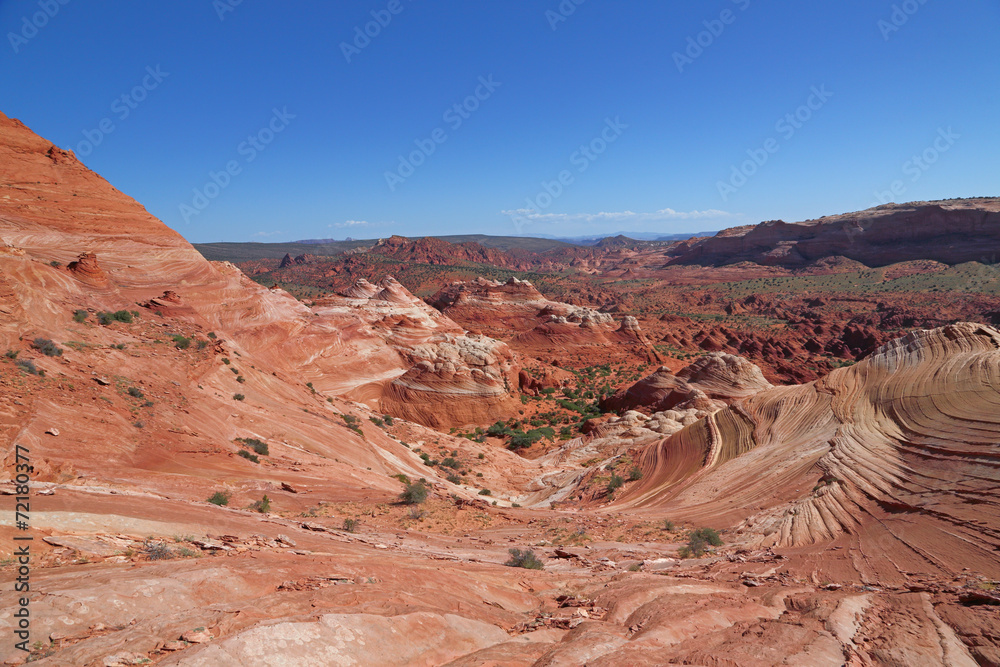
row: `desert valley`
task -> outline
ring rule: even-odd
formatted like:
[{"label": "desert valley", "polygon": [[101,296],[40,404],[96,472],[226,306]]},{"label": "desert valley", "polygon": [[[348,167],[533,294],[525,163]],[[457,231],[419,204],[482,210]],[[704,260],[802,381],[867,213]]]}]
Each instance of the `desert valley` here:
[{"label": "desert valley", "polygon": [[191,245],[134,200],[17,120],[0,115],[0,416],[4,461],[0,630],[4,664],[105,666],[332,665],[566,666],[657,665],[1000,665],[1000,265],[1000,198],[980,198],[894,204],[803,222],[770,221],[676,242],[609,237],[593,245],[511,237],[460,239],[390,237],[354,243]]}]

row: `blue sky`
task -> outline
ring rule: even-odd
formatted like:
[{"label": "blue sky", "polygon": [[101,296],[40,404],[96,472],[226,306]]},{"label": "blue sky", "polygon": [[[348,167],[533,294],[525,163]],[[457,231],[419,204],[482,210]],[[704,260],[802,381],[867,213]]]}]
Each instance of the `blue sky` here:
[{"label": "blue sky", "polygon": [[628,230],[670,233],[714,229],[778,218],[793,221],[866,208],[881,202],[998,194],[1000,52],[995,49],[1000,10],[996,2],[841,0],[835,3],[747,0],[697,2],[581,0],[354,0],[348,2],[237,0],[173,0],[167,3],[0,0],[0,109],[66,149],[193,242],[473,233],[571,236]]}]

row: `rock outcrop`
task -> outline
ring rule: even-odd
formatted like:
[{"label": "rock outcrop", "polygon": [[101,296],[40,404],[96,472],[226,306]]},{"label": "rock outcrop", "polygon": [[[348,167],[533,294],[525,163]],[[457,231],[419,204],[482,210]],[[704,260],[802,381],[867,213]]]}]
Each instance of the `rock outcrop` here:
[{"label": "rock outcrop", "polygon": [[901,204],[887,204],[860,212],[834,216],[798,223],[787,223],[781,220],[723,230],[714,236],[676,247],[672,264],[721,265],[747,261],[759,264],[792,267],[803,266],[827,258],[842,256],[869,266],[880,266],[912,260],[933,260],[949,264],[973,261],[992,262],[993,251],[1000,243],[1000,198],[982,198]]},{"label": "rock outcrop", "polygon": [[[838,560],[865,553],[865,563],[854,562],[863,577],[900,581],[900,572],[957,575],[963,567],[976,567],[1000,577],[1000,564],[993,554],[1000,546],[1000,520],[988,500],[1000,479],[996,458],[1000,432],[1000,331],[984,325],[964,323],[931,330],[917,331],[884,346],[855,366],[834,371],[825,379],[799,386],[772,388],[742,400],[645,449],[640,456],[644,479],[619,502],[620,507],[659,507],[675,516],[739,523],[739,532],[755,544],[845,549]],[[742,514],[747,507],[755,508],[748,518]]]}]

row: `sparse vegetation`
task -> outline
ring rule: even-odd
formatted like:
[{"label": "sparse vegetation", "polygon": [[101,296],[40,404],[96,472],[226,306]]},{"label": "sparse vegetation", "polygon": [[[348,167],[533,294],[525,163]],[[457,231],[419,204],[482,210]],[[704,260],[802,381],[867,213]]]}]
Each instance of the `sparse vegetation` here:
[{"label": "sparse vegetation", "polygon": [[16,366],[21,370],[32,375],[44,377],[44,371],[38,369],[32,360],[20,359],[15,362]]},{"label": "sparse vegetation", "polygon": [[628,479],[630,481],[637,481],[642,478],[642,474],[641,470],[637,467],[633,467],[629,472]]},{"label": "sparse vegetation", "polygon": [[172,340],[173,340],[177,349],[184,350],[190,347],[192,340],[180,334],[172,336]]},{"label": "sparse vegetation", "polygon": [[510,557],[504,564],[505,566],[525,569],[542,570],[544,566],[543,562],[536,556],[532,550],[522,550],[512,547],[509,551]]},{"label": "sparse vegetation", "polygon": [[63,351],[51,340],[46,338],[38,337],[33,340],[32,346],[44,355],[52,357],[58,357],[63,355]]},{"label": "sparse vegetation", "polygon": [[354,533],[360,524],[360,520],[355,518],[344,518],[342,526],[343,530],[350,533]]},{"label": "sparse vegetation", "polygon": [[240,393],[237,393],[233,395],[233,399],[237,401],[244,401],[246,396]]},{"label": "sparse vegetation", "polygon": [[227,506],[231,498],[231,494],[226,491],[217,491],[206,500],[208,502],[218,506]]},{"label": "sparse vegetation", "polygon": [[84,310],[76,310],[73,314],[73,320],[78,323],[86,322],[89,317],[88,311]]},{"label": "sparse vegetation", "polygon": [[405,490],[400,494],[399,499],[403,504],[412,505],[422,504],[428,498],[428,489],[421,481],[414,483],[408,484]]},{"label": "sparse vegetation", "polygon": [[236,453],[240,456],[254,463],[259,463],[259,458],[255,455],[246,450],[241,449]]},{"label": "sparse vegetation", "polygon": [[129,396],[136,398],[144,398],[144,393],[138,387],[133,386],[128,388],[127,392]]},{"label": "sparse vegetation", "polygon": [[612,495],[615,491],[623,486],[624,482],[623,478],[619,474],[613,473],[607,485],[606,491],[608,495]]},{"label": "sparse vegetation", "polygon": [[19,354],[19,352],[15,350],[10,349],[6,351],[5,356],[8,359],[12,360],[16,360]]},{"label": "sparse vegetation", "polygon": [[711,546],[720,546],[724,543],[716,530],[708,528],[701,528],[691,531],[688,537],[688,544],[679,549],[678,554],[683,558],[695,558],[700,557],[709,551]]},{"label": "sparse vegetation", "polygon": [[149,560],[164,560],[173,558],[174,554],[165,543],[153,541],[150,537],[144,541],[141,551]]},{"label": "sparse vegetation", "polygon": [[120,311],[112,312],[102,311],[97,314],[98,322],[103,326],[107,326],[114,322],[133,323],[133,315],[131,312],[124,310],[118,310]]},{"label": "sparse vegetation", "polygon": [[265,493],[261,500],[257,501],[252,505],[252,509],[260,513],[266,513],[270,512],[271,506],[271,501]]},{"label": "sparse vegetation", "polygon": [[269,455],[269,448],[267,443],[255,438],[237,438],[236,442],[241,445],[250,448],[256,453],[262,455]]}]

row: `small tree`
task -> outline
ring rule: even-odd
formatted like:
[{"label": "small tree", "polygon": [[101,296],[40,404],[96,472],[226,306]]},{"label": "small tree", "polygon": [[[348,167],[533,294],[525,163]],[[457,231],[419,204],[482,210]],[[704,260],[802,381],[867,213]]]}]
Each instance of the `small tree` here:
[{"label": "small tree", "polygon": [[271,504],[270,500],[266,494],[262,498],[262,499],[253,504],[253,509],[261,513],[268,513],[271,508]]},{"label": "small tree", "polygon": [[700,528],[690,532],[688,544],[677,551],[682,558],[700,557],[710,550],[710,546],[720,546],[724,543],[716,530],[708,528]]}]

